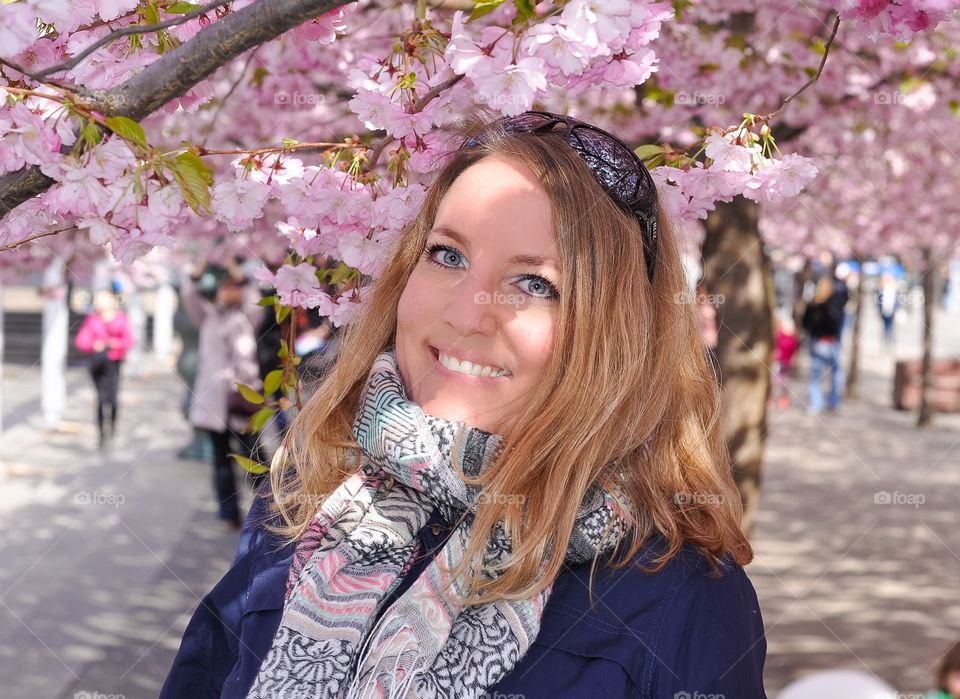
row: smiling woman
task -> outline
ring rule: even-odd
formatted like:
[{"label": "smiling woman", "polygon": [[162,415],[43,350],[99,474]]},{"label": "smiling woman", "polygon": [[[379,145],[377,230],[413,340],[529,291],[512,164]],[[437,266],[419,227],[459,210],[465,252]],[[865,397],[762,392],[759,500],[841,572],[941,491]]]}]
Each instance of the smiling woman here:
[{"label": "smiling woman", "polygon": [[560,310],[559,268],[541,257],[558,258],[552,230],[550,199],[529,167],[497,153],[468,168],[454,182],[442,200],[426,242],[423,258],[411,272],[398,303],[395,347],[401,374],[411,397],[428,414],[472,425],[493,432],[503,432],[535,389],[549,359]]},{"label": "smiling woman", "polygon": [[191,622],[163,696],[199,684],[218,696],[478,697],[489,691],[533,697],[722,695],[748,699],[763,697],[764,636],[756,596],[741,567],[753,554],[739,527],[740,505],[719,425],[719,400],[669,221],[660,213],[651,179],[638,158],[612,135],[566,117],[532,112],[466,128],[464,145],[440,168],[418,216],[404,229],[362,314],[346,331],[337,362],[295,421],[271,470],[271,484],[249,517],[236,562]]}]

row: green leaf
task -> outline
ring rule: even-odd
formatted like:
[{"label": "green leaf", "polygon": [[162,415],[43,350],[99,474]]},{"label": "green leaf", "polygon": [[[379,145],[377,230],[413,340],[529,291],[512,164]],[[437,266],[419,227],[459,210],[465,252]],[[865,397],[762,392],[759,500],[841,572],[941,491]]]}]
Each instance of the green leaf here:
[{"label": "green leaf", "polygon": [[264,395],[273,395],[281,385],[283,378],[283,369],[276,369],[269,372],[264,379]]},{"label": "green leaf", "polygon": [[100,143],[102,136],[100,131],[95,122],[91,120],[86,120],[80,134],[79,139],[87,144],[91,147]]},{"label": "green leaf", "polygon": [[276,301],[276,295],[270,295],[262,298],[256,304],[263,307],[269,306],[273,306]]},{"label": "green leaf", "polygon": [[518,15],[519,18],[526,20],[536,16],[535,4],[534,0],[514,0]]},{"label": "green leaf", "polygon": [[201,6],[191,3],[183,1],[179,1],[174,3],[165,9],[165,12],[173,14],[185,14],[202,8]]},{"label": "green leaf", "polygon": [[264,78],[270,74],[270,71],[260,65],[254,69],[250,80],[250,84],[260,88],[264,79]]},{"label": "green leaf", "polygon": [[249,423],[251,431],[255,433],[262,431],[266,424],[274,416],[274,409],[272,406],[268,406],[261,409],[252,416]]},{"label": "green leaf", "polygon": [[209,210],[211,200],[210,187],[213,181],[212,174],[204,162],[191,150],[180,154],[172,161],[167,162],[182,193],[186,202],[195,212],[200,213],[200,206]]},{"label": "green leaf", "polygon": [[259,463],[252,459],[238,454],[230,454],[242,468],[255,475],[259,475],[269,472],[269,467]]},{"label": "green leaf", "polygon": [[662,146],[654,144],[646,144],[637,147],[634,152],[641,160],[646,161],[662,154],[664,150]]},{"label": "green leaf", "polygon": [[264,396],[248,386],[238,383],[237,387],[242,396],[249,402],[255,404],[263,404],[265,400]]},{"label": "green leaf", "polygon": [[109,129],[126,140],[134,143],[144,151],[148,148],[147,140],[143,129],[139,123],[127,117],[121,116],[105,117],[104,123]]},{"label": "green leaf", "polygon": [[336,269],[330,271],[329,284],[338,284],[343,282],[351,276],[354,268],[341,261]]},{"label": "green leaf", "polygon": [[475,20],[488,14],[501,5],[506,0],[475,0],[473,9],[467,21],[470,22]]},{"label": "green leaf", "polygon": [[276,320],[277,324],[281,324],[286,319],[289,314],[291,310],[290,306],[281,305],[275,307],[275,312]]}]

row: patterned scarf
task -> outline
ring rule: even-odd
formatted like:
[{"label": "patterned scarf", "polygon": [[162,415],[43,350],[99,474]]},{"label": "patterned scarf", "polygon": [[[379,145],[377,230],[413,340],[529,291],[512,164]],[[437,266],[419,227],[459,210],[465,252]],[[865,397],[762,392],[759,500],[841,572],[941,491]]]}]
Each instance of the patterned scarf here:
[{"label": "patterned scarf", "polygon": [[[473,477],[487,469],[498,453],[502,437],[466,425],[429,416],[407,397],[392,348],[380,354],[373,365],[353,428],[361,453],[361,468],[324,501],[297,548],[291,566],[281,623],[247,697],[259,699],[370,697],[475,698],[509,672],[525,653],[539,632],[541,615],[550,594],[550,587],[529,599],[464,606],[453,597],[466,594],[460,579],[447,588],[438,563],[451,568],[464,557],[480,487],[465,485],[455,469]],[[595,486],[585,496],[566,555],[567,563],[579,564],[593,559],[608,523],[616,537],[626,524],[612,496]],[[451,523],[470,511],[423,573],[372,625],[382,603],[401,582],[417,552],[417,535],[437,505]],[[486,545],[484,564],[500,565],[508,561],[511,546],[500,525]]]}]

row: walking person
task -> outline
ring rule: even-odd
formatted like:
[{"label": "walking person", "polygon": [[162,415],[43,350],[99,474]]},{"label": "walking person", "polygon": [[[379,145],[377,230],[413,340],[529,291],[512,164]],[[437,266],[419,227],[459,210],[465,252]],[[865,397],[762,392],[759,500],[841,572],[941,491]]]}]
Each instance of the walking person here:
[{"label": "walking person", "polygon": [[893,352],[895,339],[894,333],[896,313],[900,305],[899,298],[900,291],[898,282],[892,274],[886,272],[881,275],[880,285],[877,294],[877,307],[883,326],[883,346],[887,352]]},{"label": "walking person", "polygon": [[292,424],[247,522],[232,568],[201,602],[189,625],[160,696],[267,697],[544,698],[718,696],[764,699],[762,672],[766,646],[759,604],[742,567],[753,555],[740,526],[741,506],[721,428],[719,388],[711,376],[693,304],[675,302],[688,289],[677,242],[648,171],[629,147],[605,131],[565,116],[527,112],[476,127],[439,170],[417,215],[401,232],[369,297],[343,335],[337,360]]},{"label": "walking person", "polygon": [[951,646],[941,659],[937,674],[937,687],[925,695],[926,699],[960,699],[960,640]]},{"label": "walking person", "polygon": [[75,346],[79,351],[90,354],[89,369],[95,387],[97,399],[96,415],[100,447],[104,447],[114,437],[116,430],[121,365],[134,341],[126,314],[118,308],[115,294],[105,289],[94,293],[93,310],[84,319],[75,338]]},{"label": "walking person", "polygon": [[799,345],[794,320],[786,309],[781,309],[776,315],[773,394],[772,399],[780,409],[787,409],[790,405],[789,378],[791,374]]},{"label": "walking person", "polygon": [[813,298],[804,313],[802,325],[808,337],[811,360],[811,371],[809,387],[809,411],[813,414],[823,413],[825,406],[823,384],[826,375],[829,381],[829,391],[826,401],[826,410],[835,411],[840,404],[843,381],[841,362],[840,332],[842,325],[842,305],[836,303],[833,279],[823,278],[817,282]]},{"label": "walking person", "polygon": [[[203,262],[182,282],[181,299],[186,311],[199,330],[199,351],[196,378],[191,395],[189,418],[192,424],[208,432],[213,450],[213,478],[220,518],[228,529],[239,529],[241,523],[236,478],[231,452],[257,459],[257,435],[243,433],[244,427],[257,407],[246,402],[235,387],[240,383],[258,390],[262,387],[257,359],[255,327],[261,317],[262,307],[257,305],[260,295],[255,285],[250,283],[236,261],[229,259],[225,268],[212,267]],[[198,287],[203,274],[212,275],[216,278],[210,286],[215,290],[212,299],[205,298]],[[231,443],[236,443],[240,451],[235,452]]]}]

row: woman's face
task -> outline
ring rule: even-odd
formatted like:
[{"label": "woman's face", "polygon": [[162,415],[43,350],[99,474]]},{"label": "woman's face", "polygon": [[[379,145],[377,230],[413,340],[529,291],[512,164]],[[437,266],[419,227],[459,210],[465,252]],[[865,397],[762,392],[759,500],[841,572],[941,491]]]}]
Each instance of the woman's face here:
[{"label": "woman's face", "polygon": [[502,155],[488,156],[462,172],[442,199],[422,257],[409,278],[398,305],[396,341],[397,360],[408,395],[429,415],[470,424],[490,432],[503,432],[523,406],[541,378],[549,356],[559,313],[560,272],[549,198],[530,169]]}]

